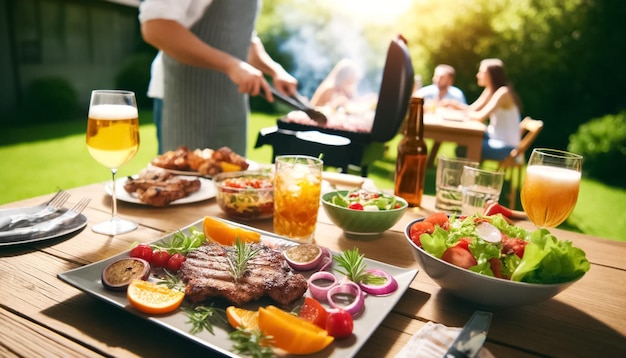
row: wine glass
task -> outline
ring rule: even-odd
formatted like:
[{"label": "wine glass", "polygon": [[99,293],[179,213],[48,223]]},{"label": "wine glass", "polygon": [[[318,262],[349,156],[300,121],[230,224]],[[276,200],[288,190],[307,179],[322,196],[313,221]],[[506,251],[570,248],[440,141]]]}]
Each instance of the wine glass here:
[{"label": "wine glass", "polygon": [[574,208],[577,201],[581,177],[582,159],[581,155],[559,150],[542,148],[533,149],[529,160],[521,190],[521,203],[530,220],[538,227],[543,228],[556,227],[566,220]]},{"label": "wine glass", "polygon": [[86,142],[89,153],[96,161],[110,169],[112,173],[112,212],[111,219],[93,226],[92,230],[98,233],[112,235],[127,233],[138,228],[136,223],[117,217],[117,205],[115,185],[115,175],[120,166],[124,164],[134,157],[139,147],[139,133],[138,114],[135,95],[132,91],[112,90],[94,90],[91,95],[86,138]]}]

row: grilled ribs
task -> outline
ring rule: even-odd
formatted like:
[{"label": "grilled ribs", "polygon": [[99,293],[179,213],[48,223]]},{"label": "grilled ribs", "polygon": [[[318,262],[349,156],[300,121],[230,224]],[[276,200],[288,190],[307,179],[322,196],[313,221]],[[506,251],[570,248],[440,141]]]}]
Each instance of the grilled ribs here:
[{"label": "grilled ribs", "polygon": [[198,178],[188,179],[176,176],[171,173],[159,168],[144,168],[137,178],[129,177],[124,185],[124,189],[130,194],[135,193],[140,201],[154,206],[161,207],[166,206],[173,201],[183,198],[194,192],[198,191],[201,187],[201,181]]},{"label": "grilled ribs", "polygon": [[209,243],[188,254],[179,272],[186,285],[185,293],[187,298],[194,303],[200,302],[212,297],[222,297],[237,305],[257,300],[263,296],[267,296],[282,306],[287,307],[303,296],[307,289],[307,282],[305,277],[291,269],[280,252],[260,244],[248,244],[259,250],[258,254],[248,262],[247,269],[239,279],[235,280],[231,272],[228,257],[236,248],[217,244]]}]

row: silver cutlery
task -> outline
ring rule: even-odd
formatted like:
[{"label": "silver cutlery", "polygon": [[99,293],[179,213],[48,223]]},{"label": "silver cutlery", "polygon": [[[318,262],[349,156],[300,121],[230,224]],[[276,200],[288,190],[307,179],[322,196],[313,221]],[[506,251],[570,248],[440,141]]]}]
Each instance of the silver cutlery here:
[{"label": "silver cutlery", "polygon": [[476,311],[465,325],[459,335],[452,344],[444,355],[443,358],[472,358],[476,356],[486,340],[487,332],[489,328],[492,315],[490,312]]},{"label": "silver cutlery", "polygon": [[83,198],[72,208],[68,210],[60,216],[48,221],[43,222],[30,227],[19,228],[9,231],[4,231],[0,232],[0,238],[20,236],[51,231],[65,223],[69,222],[79,215],[83,211],[90,201],[90,198]]},{"label": "silver cutlery", "polygon": [[36,222],[55,213],[62,208],[65,203],[70,196],[70,194],[64,190],[60,190],[47,202],[43,208],[38,211],[31,213],[27,213],[11,215],[5,218],[0,218],[0,230],[4,230],[21,225]]}]

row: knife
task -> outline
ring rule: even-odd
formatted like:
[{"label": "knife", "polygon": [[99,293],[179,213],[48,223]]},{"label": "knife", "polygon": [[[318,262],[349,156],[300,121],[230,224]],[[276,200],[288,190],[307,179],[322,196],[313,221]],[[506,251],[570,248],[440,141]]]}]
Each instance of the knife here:
[{"label": "knife", "polygon": [[444,358],[474,358],[485,342],[491,319],[493,313],[481,311],[476,311],[465,325],[455,340],[444,355]]}]

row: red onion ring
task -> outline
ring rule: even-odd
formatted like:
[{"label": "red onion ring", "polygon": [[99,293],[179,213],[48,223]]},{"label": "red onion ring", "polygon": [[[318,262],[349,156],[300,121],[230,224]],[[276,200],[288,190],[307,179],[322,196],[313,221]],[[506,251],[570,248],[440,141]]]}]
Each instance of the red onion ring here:
[{"label": "red onion ring", "polygon": [[322,257],[319,268],[317,269],[320,271],[324,271],[328,268],[332,266],[333,261],[332,257],[332,253],[328,248],[324,247],[320,247],[322,250]]},{"label": "red onion ring", "polygon": [[395,278],[384,271],[379,269],[366,269],[365,273],[385,278],[386,282],[381,285],[376,285],[366,284],[362,282],[359,282],[359,285],[363,291],[376,296],[381,296],[388,295],[396,291],[398,287],[398,284]]},{"label": "red onion ring", "polygon": [[[337,279],[332,273],[325,271],[320,271],[311,275],[308,281],[307,280],[309,290],[313,298],[323,302],[327,301],[328,293],[331,288],[338,285]],[[330,285],[320,286],[314,283],[318,280],[330,281],[332,283]]]},{"label": "red onion ring", "polygon": [[[351,281],[347,281],[333,286],[327,291],[327,300],[330,306],[334,308],[340,308],[350,313],[354,317],[359,316],[363,311],[365,307],[365,298],[362,290],[357,284]],[[334,296],[339,294],[349,294],[354,296],[354,301],[347,305],[341,305],[335,301]]]}]

